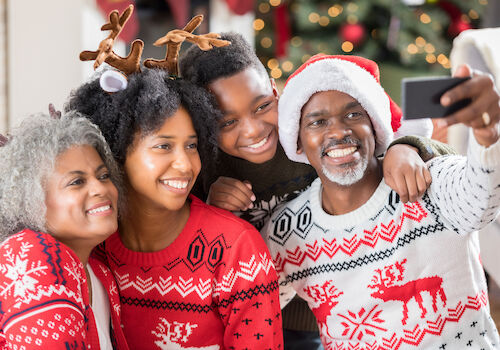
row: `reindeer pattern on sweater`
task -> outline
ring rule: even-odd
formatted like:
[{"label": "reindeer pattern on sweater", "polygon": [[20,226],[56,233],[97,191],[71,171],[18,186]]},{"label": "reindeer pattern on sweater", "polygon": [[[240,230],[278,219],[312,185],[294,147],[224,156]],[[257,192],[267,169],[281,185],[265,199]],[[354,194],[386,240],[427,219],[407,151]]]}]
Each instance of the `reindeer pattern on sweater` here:
[{"label": "reindeer pattern on sweater", "polygon": [[347,214],[334,216],[326,213],[321,206],[321,183],[318,178],[304,194],[277,210],[262,232],[267,242],[279,276],[281,307],[297,293],[306,301],[316,317],[325,349],[500,349],[498,333],[489,313],[487,287],[481,265],[477,230],[491,222],[497,215],[500,202],[500,141],[487,149],[479,146],[472,137],[469,157],[447,156],[434,158],[428,164],[433,180],[432,185],[422,199],[414,203],[402,203],[397,195],[382,181],[370,199],[361,207]]}]

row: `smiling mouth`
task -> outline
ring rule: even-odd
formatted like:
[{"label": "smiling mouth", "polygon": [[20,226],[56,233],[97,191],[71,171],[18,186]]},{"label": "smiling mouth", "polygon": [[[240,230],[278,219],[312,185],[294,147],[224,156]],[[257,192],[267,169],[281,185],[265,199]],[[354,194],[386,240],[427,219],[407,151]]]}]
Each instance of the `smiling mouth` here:
[{"label": "smiling mouth", "polygon": [[87,214],[92,215],[94,215],[104,213],[111,210],[111,205],[106,205],[102,206],[88,210],[87,209]]},{"label": "smiling mouth", "polygon": [[259,142],[251,145],[245,146],[252,149],[256,149],[261,147],[267,143],[268,139],[268,137],[267,136]]},{"label": "smiling mouth", "polygon": [[327,156],[331,158],[339,158],[347,156],[353,154],[355,151],[356,153],[357,147],[352,146],[354,147],[350,147],[338,149],[333,149],[327,152],[326,153]]},{"label": "smiling mouth", "polygon": [[161,183],[170,187],[181,190],[186,189],[189,183],[189,181],[185,180],[184,181],[178,180],[161,180]]}]

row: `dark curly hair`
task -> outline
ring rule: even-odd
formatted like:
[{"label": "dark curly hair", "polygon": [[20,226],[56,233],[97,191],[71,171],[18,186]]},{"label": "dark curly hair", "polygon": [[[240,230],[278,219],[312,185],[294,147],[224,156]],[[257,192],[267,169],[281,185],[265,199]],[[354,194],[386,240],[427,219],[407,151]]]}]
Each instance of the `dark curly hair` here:
[{"label": "dark curly hair", "polygon": [[203,51],[194,45],[185,51],[180,60],[180,66],[181,76],[185,79],[200,86],[205,86],[219,78],[232,76],[250,67],[256,68],[258,72],[268,76],[267,71],[259,59],[250,45],[240,34],[231,32],[221,33],[221,38],[230,41],[232,44],[225,47],[216,47],[207,51]]},{"label": "dark curly hair", "polygon": [[65,106],[66,111],[74,110],[86,116],[99,127],[108,143],[115,158],[120,165],[124,165],[128,149],[132,145],[136,132],[146,135],[159,129],[167,118],[171,116],[182,106],[187,110],[192,119],[193,124],[198,137],[200,158],[204,167],[213,164],[212,159],[216,158],[217,146],[217,121],[220,117],[221,112],[217,109],[214,97],[204,89],[182,79],[172,79],[166,70],[142,68],[141,72],[135,73],[128,77],[128,84],[127,89],[110,94],[101,89],[98,76],[89,82],[82,85],[72,92]]}]

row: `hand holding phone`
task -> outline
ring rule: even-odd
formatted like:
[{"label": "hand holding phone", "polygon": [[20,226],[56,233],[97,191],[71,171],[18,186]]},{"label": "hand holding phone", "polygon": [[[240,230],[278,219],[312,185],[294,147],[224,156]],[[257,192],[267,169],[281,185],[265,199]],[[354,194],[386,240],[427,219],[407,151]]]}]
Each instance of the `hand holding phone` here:
[{"label": "hand holding phone", "polygon": [[441,105],[440,100],[441,96],[447,91],[471,78],[468,77],[460,78],[452,77],[425,77],[421,78],[404,78],[402,81],[402,102],[403,118],[408,119],[433,118],[442,118],[455,112],[469,105],[471,101],[470,99],[464,99],[448,106]]}]

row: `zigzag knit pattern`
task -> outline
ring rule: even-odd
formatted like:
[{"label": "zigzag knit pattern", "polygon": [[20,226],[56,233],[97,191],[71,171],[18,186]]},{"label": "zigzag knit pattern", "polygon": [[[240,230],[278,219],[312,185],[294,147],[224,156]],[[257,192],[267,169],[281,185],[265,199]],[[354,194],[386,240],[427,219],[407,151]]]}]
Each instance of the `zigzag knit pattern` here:
[{"label": "zigzag knit pattern", "polygon": [[401,203],[398,196],[382,181],[369,200],[362,207],[343,215],[330,215],[322,209],[322,187],[320,179],[316,180],[306,192],[277,211],[263,231],[272,255],[279,277],[281,304],[285,305],[296,293],[307,302],[317,319],[325,350],[372,349],[500,349],[500,341],[496,327],[490,316],[486,284],[479,257],[479,243],[476,231],[488,224],[498,215],[500,202],[500,142],[486,150],[473,142],[468,159],[457,156],[438,157],[428,162],[433,181],[426,195],[416,203]]},{"label": "zigzag knit pattern", "polygon": [[107,260],[117,281],[121,299],[123,328],[131,349],[282,349],[282,337],[277,276],[270,254],[262,238],[253,226],[226,211],[212,207],[191,196],[190,216],[183,230],[173,243],[161,251],[149,253],[134,252],[124,246],[118,233],[112,236],[96,251],[95,255]]}]

